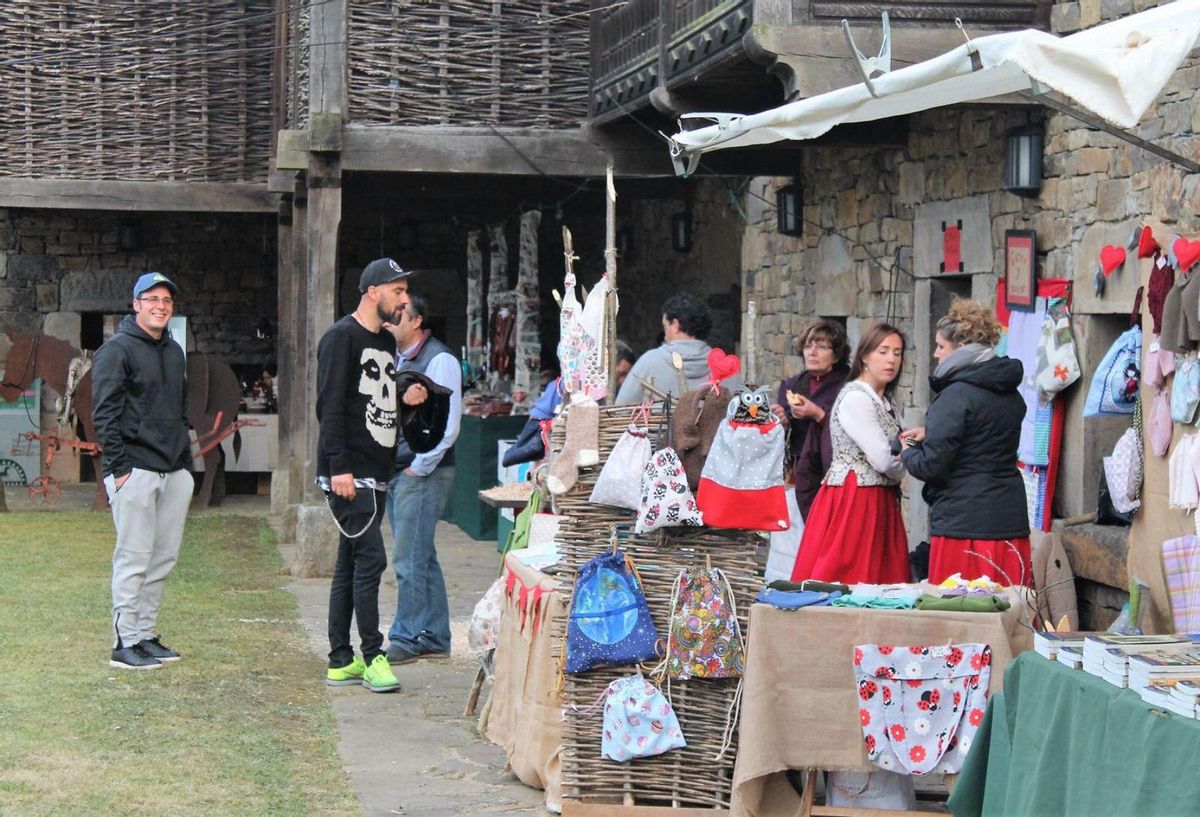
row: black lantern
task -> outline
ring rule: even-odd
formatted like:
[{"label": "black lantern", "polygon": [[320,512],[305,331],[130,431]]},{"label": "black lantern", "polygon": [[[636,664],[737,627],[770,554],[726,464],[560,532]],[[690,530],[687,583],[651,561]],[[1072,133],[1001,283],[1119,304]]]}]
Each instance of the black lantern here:
[{"label": "black lantern", "polygon": [[691,212],[682,212],[671,217],[671,234],[672,248],[679,252],[689,252],[692,247],[693,239],[693,221]]},{"label": "black lantern", "polygon": [[777,231],[783,235],[798,236],[803,235],[803,193],[802,188],[798,182],[793,182],[778,189],[776,193]]},{"label": "black lantern", "polygon": [[1029,125],[1010,131],[1005,137],[1005,156],[1003,168],[1003,188],[1017,195],[1027,197],[1036,197],[1039,193],[1042,185],[1043,151],[1044,134],[1040,125]]},{"label": "black lantern", "polygon": [[141,237],[141,227],[140,222],[133,220],[121,222],[118,228],[118,245],[121,250],[126,251],[135,251],[140,247]]}]

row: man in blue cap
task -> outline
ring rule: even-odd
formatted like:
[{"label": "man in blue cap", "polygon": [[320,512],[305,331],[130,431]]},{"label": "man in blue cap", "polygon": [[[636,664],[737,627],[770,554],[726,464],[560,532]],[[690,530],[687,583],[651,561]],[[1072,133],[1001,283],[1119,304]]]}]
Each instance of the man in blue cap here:
[{"label": "man in blue cap", "polygon": [[132,315],[125,316],[114,335],[95,354],[92,370],[93,417],[102,449],[103,479],[110,499],[116,531],[112,583],[112,620],[114,643],[110,665],[124,670],[156,669],[181,656],[160,641],[157,620],[165,583],[178,558],[186,513],[193,493],[192,462],[187,422],[186,371],[183,349],[170,336],[166,326],[173,315],[178,287],[160,272],[141,274],[133,286]]}]

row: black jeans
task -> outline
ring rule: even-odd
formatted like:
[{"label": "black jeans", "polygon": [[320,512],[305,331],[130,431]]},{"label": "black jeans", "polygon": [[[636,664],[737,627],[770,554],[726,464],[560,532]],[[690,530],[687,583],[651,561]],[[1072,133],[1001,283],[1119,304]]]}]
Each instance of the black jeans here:
[{"label": "black jeans", "polygon": [[[382,654],[383,637],[379,627],[378,593],[381,576],[386,567],[386,557],[380,527],[386,507],[386,493],[360,487],[353,502],[329,494],[328,501],[335,517],[342,530],[330,590],[328,620],[328,632],[330,644],[329,666],[333,668],[346,666],[353,660],[354,654],[350,638],[351,618],[356,618],[360,637],[363,660],[369,664],[378,655]],[[354,534],[361,533],[352,539],[345,533]]]}]

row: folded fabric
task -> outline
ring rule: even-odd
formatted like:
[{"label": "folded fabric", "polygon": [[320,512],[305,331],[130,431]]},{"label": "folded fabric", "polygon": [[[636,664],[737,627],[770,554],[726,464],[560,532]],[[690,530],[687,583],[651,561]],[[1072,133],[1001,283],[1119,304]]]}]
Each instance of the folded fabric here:
[{"label": "folded fabric", "polygon": [[914,602],[924,591],[920,585],[907,583],[881,584],[860,583],[850,586],[851,594],[865,596],[871,596],[883,598],[896,598],[909,599]]},{"label": "folded fabric", "polygon": [[832,606],[886,609],[912,609],[917,601],[912,598],[893,598],[855,593],[847,595],[843,595],[832,601]]},{"label": "folded fabric", "polygon": [[762,589],[755,599],[756,603],[764,603],[779,609],[790,610],[813,606],[828,606],[842,595],[838,592],[796,591],[786,591],[768,587]]},{"label": "folded fabric", "polygon": [[825,582],[809,579],[802,582],[793,582],[785,580],[775,580],[768,583],[767,588],[789,592],[798,591],[813,591],[827,593],[832,593],[836,592],[845,595],[850,594],[850,587],[845,584],[833,582]]},{"label": "folded fabric", "polygon": [[940,597],[927,594],[921,596],[916,605],[917,609],[924,610],[963,612],[1000,612],[1010,609],[1011,603],[1005,598],[994,596],[974,596]]}]

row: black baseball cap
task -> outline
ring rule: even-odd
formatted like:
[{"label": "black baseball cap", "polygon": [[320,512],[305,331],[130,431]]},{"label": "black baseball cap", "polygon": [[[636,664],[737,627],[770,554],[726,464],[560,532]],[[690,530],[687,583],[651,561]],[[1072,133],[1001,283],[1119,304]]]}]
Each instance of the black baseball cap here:
[{"label": "black baseball cap", "polygon": [[379,286],[408,277],[414,273],[405,270],[391,258],[381,258],[368,263],[361,273],[359,284],[360,293],[365,293],[370,286]]}]

